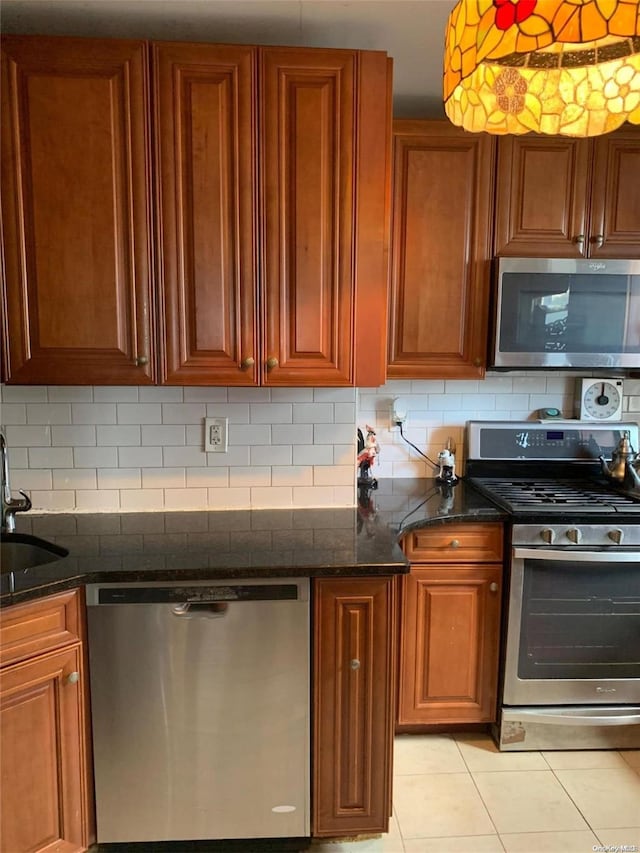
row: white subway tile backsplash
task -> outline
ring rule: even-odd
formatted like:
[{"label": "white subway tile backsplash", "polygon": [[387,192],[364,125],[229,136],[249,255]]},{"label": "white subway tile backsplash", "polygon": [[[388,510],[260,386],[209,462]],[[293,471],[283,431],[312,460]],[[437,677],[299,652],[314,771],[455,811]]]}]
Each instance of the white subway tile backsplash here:
[{"label": "white subway tile backsplash", "polygon": [[142,445],[159,446],[184,446],[186,442],[185,433],[186,427],[182,425],[143,425],[141,428],[141,441]]},{"label": "white subway tile backsplash", "polygon": [[224,488],[229,485],[229,468],[225,467],[214,468],[210,467],[186,467],[186,487]]},{"label": "white subway tile backsplash", "polygon": [[139,388],[138,399],[140,403],[183,403],[183,388],[180,386],[144,386]]},{"label": "white subway tile backsplash", "polygon": [[250,465],[272,466],[276,465],[281,466],[292,465],[292,447],[287,445],[280,445],[278,446],[253,446],[249,448],[250,452]]},{"label": "white subway tile backsplash", "polygon": [[[266,424],[246,425],[238,424],[228,430],[228,445],[267,445],[271,443],[271,426]],[[277,428],[276,433],[280,431],[280,427]]]},{"label": "white subway tile backsplash", "polygon": [[76,490],[76,509],[83,511],[117,511],[121,506],[121,492],[117,490],[108,490],[102,489],[98,490]]},{"label": "white subway tile backsplash", "polygon": [[294,506],[293,501],[293,488],[282,486],[271,486],[269,487],[252,487],[250,491],[251,507],[257,509],[286,508]]},{"label": "white subway tile backsplash", "polygon": [[71,408],[72,424],[116,424],[116,404],[108,403],[72,403]]},{"label": "white subway tile backsplash", "polygon": [[72,490],[67,491],[63,490],[59,490],[55,491],[51,490],[30,490],[30,497],[35,511],[52,511],[56,512],[71,511],[75,509],[76,499],[76,493]]},{"label": "white subway tile backsplash", "polygon": [[357,397],[357,389],[348,387],[346,388],[315,388],[313,394],[313,400],[318,403],[327,402],[332,402],[336,403],[343,402],[355,402]]},{"label": "white subway tile backsplash", "polygon": [[97,489],[97,474],[96,469],[54,469],[52,472],[54,489],[89,489]]},{"label": "white subway tile backsplash", "polygon": [[230,403],[240,402],[241,403],[254,403],[261,402],[266,403],[271,401],[270,388],[240,387],[229,387],[227,390],[227,398]]},{"label": "white subway tile backsplash", "polygon": [[227,417],[229,420],[229,424],[250,424],[250,403],[208,403],[206,413],[206,417]]},{"label": "white subway tile backsplash", "polygon": [[182,466],[199,467],[206,467],[207,463],[207,454],[200,447],[190,446],[184,447],[163,447],[163,465],[166,467]]},{"label": "white subway tile backsplash", "polygon": [[30,403],[47,402],[48,398],[46,386],[18,386],[2,385],[2,401],[9,403]]},{"label": "white subway tile backsplash", "polygon": [[350,441],[356,441],[356,430],[353,424],[329,424],[319,423],[314,425],[314,444],[323,444],[332,445],[337,443],[344,444]]},{"label": "white subway tile backsplash", "polygon": [[[119,450],[115,447],[75,447],[73,451],[73,467],[78,468],[112,468],[118,466],[118,456]],[[140,449],[136,448],[138,454]]]},{"label": "white subway tile backsplash", "polygon": [[346,466],[332,465],[334,466],[314,466],[313,473],[313,486],[324,486],[329,485],[334,486],[338,486],[354,484],[356,477],[356,467]]},{"label": "white subway tile backsplash", "polygon": [[293,465],[333,465],[333,445],[325,444],[327,445],[301,445],[293,446]]},{"label": "white subway tile backsplash", "polygon": [[187,488],[181,489],[165,488],[164,493],[164,505],[166,510],[171,510],[206,509],[208,505],[208,490],[205,488]]},{"label": "white subway tile backsplash", "polygon": [[162,424],[194,424],[206,416],[207,404],[203,402],[197,403],[162,403]]},{"label": "white subway tile backsplash", "polygon": [[48,389],[48,402],[53,403],[91,402],[94,400],[93,391],[94,389],[90,386],[50,386]]},{"label": "white subway tile backsplash", "polygon": [[70,468],[74,466],[73,448],[52,447],[42,448],[33,447],[28,449],[28,466],[32,469],[45,468],[49,469],[58,468]]},{"label": "white subway tile backsplash", "polygon": [[242,487],[267,486],[271,486],[271,468],[267,466],[262,467],[256,466],[249,466],[247,467],[235,467],[230,469],[229,474],[229,483],[231,487]]},{"label": "white subway tile backsplash", "polygon": [[[356,505],[356,430],[369,424],[376,430],[381,449],[373,474],[377,477],[433,476],[435,470],[390,427],[392,400],[399,396],[407,410],[405,435],[433,459],[450,436],[456,441],[459,469],[463,470],[465,425],[469,419],[528,420],[543,406],[554,405],[571,415],[575,376],[569,372],[490,372],[485,380],[394,380],[379,388],[186,388],[178,387],[0,386],[15,489],[27,488],[37,496],[39,509],[88,511],[120,509],[125,512],[180,509]],[[229,418],[229,445],[226,453],[204,453],[204,416]],[[630,418],[640,416],[640,380],[627,380],[625,410]]]},{"label": "white subway tile backsplash", "polygon": [[271,442],[272,445],[288,444],[290,445],[307,444],[313,444],[313,424],[304,424],[280,425],[272,431]]},{"label": "white subway tile backsplash", "polygon": [[162,447],[123,447],[117,448],[117,461],[113,463],[113,467],[119,466],[124,468],[131,467],[160,467],[163,463],[163,458]]},{"label": "white subway tile backsplash", "polygon": [[288,465],[284,466],[272,466],[272,486],[292,486],[303,485],[308,486],[313,485],[313,474],[314,468],[310,465]]},{"label": "white subway tile backsplash", "polygon": [[333,423],[334,419],[334,407],[332,403],[326,402],[321,403],[307,403],[297,404],[293,410],[293,423],[297,424],[310,423],[308,424],[329,423]]},{"label": "white subway tile backsplash", "polygon": [[117,403],[117,423],[122,425],[131,424],[141,425],[146,424],[158,424],[162,423],[162,404],[156,403]]},{"label": "white subway tile backsplash", "polygon": [[120,505],[122,510],[129,511],[147,511],[160,510],[164,509],[164,490],[161,488],[142,488],[144,489],[132,490],[125,489],[120,491]]},{"label": "white subway tile backsplash", "polygon": [[208,507],[211,509],[243,509],[251,507],[251,490],[247,487],[232,487],[234,488],[220,489],[212,488],[208,489]]},{"label": "white subway tile backsplash", "polygon": [[218,453],[210,452],[206,454],[207,460],[208,467],[224,467],[245,466],[249,465],[250,453],[251,447],[244,445],[229,446],[226,453]]},{"label": "white subway tile backsplash", "polygon": [[215,403],[226,403],[228,395],[226,387],[184,387],[184,403],[196,402]]},{"label": "white subway tile backsplash", "polygon": [[26,404],[20,403],[5,403],[3,402],[0,407],[0,423],[6,426],[9,425],[18,425],[27,423],[26,408]]},{"label": "white subway tile backsplash", "polygon": [[288,424],[292,423],[292,404],[288,403],[264,403],[260,404],[250,404],[250,422],[253,424]]},{"label": "white subway tile backsplash", "polygon": [[97,444],[100,446],[139,446],[141,443],[141,427],[137,425],[131,424],[132,425],[100,426],[97,427]]},{"label": "white subway tile backsplash", "polygon": [[93,398],[95,402],[114,403],[135,403],[139,400],[138,393],[139,390],[137,386],[100,386],[93,389],[94,394]]},{"label": "white subway tile backsplash", "polygon": [[312,402],[314,398],[313,388],[271,388],[271,401],[275,403],[286,402],[297,403]]},{"label": "white subway tile backsplash", "polygon": [[14,468],[11,472],[11,481],[12,489],[17,490],[50,490],[53,488],[58,488],[58,486],[53,487],[53,476],[51,470],[33,469],[22,469]]},{"label": "white subway tile backsplash", "polygon": [[97,483],[99,489],[130,489],[141,488],[141,468],[117,468],[102,468],[97,471]]},{"label": "white subway tile backsplash", "polygon": [[51,432],[52,428],[48,425],[7,425],[6,430],[6,440],[9,447],[44,447],[51,446]]}]

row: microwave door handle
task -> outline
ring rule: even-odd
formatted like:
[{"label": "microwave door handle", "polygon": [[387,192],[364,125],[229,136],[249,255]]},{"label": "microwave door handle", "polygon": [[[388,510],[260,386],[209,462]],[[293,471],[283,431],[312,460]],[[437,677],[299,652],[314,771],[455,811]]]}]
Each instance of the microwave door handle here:
[{"label": "microwave door handle", "polygon": [[515,547],[513,551],[513,559],[519,559],[540,560],[562,562],[619,563],[640,563],[640,551],[626,552],[614,549],[603,551],[580,551],[569,548],[556,549],[534,548],[525,548]]}]

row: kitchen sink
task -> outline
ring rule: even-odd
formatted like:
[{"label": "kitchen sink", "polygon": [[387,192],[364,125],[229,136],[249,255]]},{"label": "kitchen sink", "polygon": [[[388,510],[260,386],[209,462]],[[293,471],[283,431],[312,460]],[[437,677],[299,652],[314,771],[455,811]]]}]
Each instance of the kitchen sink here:
[{"label": "kitchen sink", "polygon": [[28,534],[8,533],[0,536],[0,566],[3,573],[20,571],[53,562],[68,556],[68,550],[57,545]]}]

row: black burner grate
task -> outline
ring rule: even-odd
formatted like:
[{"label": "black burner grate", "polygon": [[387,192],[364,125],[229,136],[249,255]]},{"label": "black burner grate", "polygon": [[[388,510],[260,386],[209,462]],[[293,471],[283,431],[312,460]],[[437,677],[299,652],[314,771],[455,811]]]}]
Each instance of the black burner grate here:
[{"label": "black burner grate", "polygon": [[562,512],[570,510],[578,512],[640,512],[640,501],[629,495],[616,492],[609,489],[604,485],[593,482],[584,483],[573,480],[540,479],[472,478],[471,482],[487,495],[512,512],[542,510],[552,512]]}]

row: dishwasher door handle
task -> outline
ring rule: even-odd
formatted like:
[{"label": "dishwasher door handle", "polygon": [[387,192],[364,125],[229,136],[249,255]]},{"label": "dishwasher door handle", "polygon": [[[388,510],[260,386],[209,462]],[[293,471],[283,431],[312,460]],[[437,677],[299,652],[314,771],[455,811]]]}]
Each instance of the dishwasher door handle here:
[{"label": "dishwasher door handle", "polygon": [[229,603],[224,601],[206,602],[187,602],[171,607],[172,614],[182,618],[187,617],[200,616],[208,618],[221,618],[225,616],[228,610]]}]

